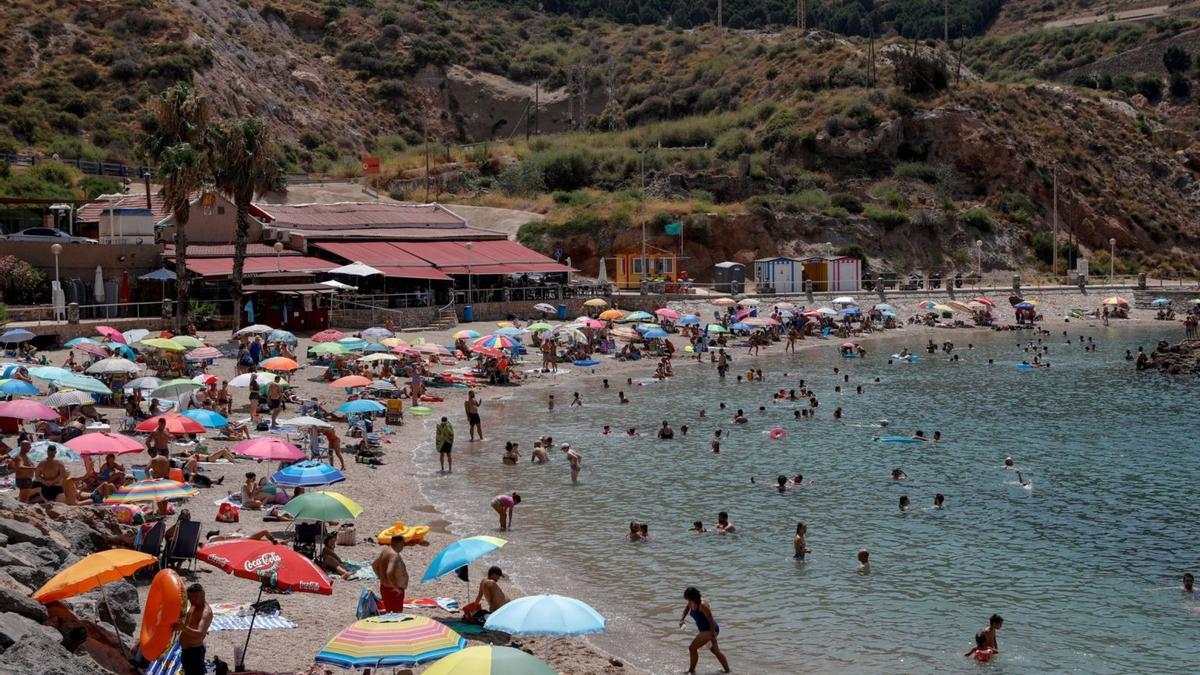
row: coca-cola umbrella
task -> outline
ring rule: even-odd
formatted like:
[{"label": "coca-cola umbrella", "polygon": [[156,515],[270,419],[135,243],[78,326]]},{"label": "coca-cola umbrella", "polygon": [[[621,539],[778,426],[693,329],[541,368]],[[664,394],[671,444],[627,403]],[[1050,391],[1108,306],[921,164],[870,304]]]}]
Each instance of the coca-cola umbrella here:
[{"label": "coca-cola umbrella", "polygon": [[264,589],[269,588],[290,592],[299,592],[332,595],[332,580],[315,562],[291,549],[262,540],[245,539],[213,542],[199,549],[196,554],[197,559],[214,566],[231,575],[260,582],[259,591],[242,655],[243,663],[236,664],[238,672],[244,671],[244,658],[251,636],[258,605]]}]

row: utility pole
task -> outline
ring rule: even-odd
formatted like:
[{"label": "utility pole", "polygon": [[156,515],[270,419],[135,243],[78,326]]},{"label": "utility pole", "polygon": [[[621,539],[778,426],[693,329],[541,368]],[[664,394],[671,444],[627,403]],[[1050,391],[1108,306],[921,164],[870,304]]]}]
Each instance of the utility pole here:
[{"label": "utility pole", "polygon": [[717,27],[719,33],[723,25],[723,0],[718,0],[717,9]]},{"label": "utility pole", "polygon": [[428,117],[427,115],[423,127],[423,143],[425,151],[425,202],[429,204],[430,180],[430,152],[428,134]]},{"label": "utility pole", "polygon": [[868,74],[867,72],[869,87],[874,88],[875,84],[875,61],[874,38],[874,30],[872,25],[869,34],[869,51]]},{"label": "utility pole", "polygon": [[943,0],[944,20],[944,44],[949,45],[948,24],[948,0]]},{"label": "utility pole", "polygon": [[647,254],[645,192],[644,161],[646,153],[650,150],[650,146],[647,146],[640,151],[639,163],[640,183],[641,188],[640,192],[641,230],[641,256],[642,278],[645,279],[650,276],[647,269]]},{"label": "utility pole", "polygon": [[1058,193],[1057,170],[1057,164],[1053,171],[1053,206],[1052,210],[1053,216],[1052,264],[1052,275],[1056,280],[1057,276],[1058,244]]},{"label": "utility pole", "polygon": [[535,136],[540,134],[540,129],[538,117],[540,90],[540,83],[535,83],[535,93],[533,114],[534,132]]},{"label": "utility pole", "polygon": [[806,0],[798,0],[798,26],[802,32],[806,32],[807,28],[806,15]]}]

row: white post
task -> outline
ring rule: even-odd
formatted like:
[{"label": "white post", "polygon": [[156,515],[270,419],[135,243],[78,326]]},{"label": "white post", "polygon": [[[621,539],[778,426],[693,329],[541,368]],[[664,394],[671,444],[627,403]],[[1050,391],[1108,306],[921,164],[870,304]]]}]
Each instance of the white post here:
[{"label": "white post", "polygon": [[1109,238],[1110,250],[1110,285],[1115,284],[1115,248],[1116,238]]},{"label": "white post", "polygon": [[273,248],[276,254],[277,262],[277,272],[281,272],[281,261],[280,256],[282,251],[284,247],[283,243],[278,241],[274,244]]},{"label": "white post", "polygon": [[1053,230],[1052,253],[1052,277],[1057,284],[1057,272],[1058,242],[1057,238],[1058,232],[1058,201],[1057,166],[1055,166],[1053,176]]}]

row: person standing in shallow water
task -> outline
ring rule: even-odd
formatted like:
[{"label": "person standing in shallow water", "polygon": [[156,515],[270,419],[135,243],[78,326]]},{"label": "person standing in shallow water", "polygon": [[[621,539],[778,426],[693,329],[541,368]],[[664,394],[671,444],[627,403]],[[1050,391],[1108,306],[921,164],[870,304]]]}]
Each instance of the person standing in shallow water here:
[{"label": "person standing in shallow water", "polygon": [[454,431],[452,426],[447,417],[442,417],[436,428],[435,435],[435,443],[439,456],[440,469],[443,473],[448,472],[452,472],[452,449],[454,437]]},{"label": "person standing in shallow water", "polygon": [[686,673],[694,675],[699,656],[699,649],[708,643],[710,650],[720,663],[725,673],[732,673],[727,659],[718,646],[719,624],[716,622],[708,603],[702,599],[700,591],[694,587],[688,587],[684,592],[684,597],[687,602],[679,621],[679,628],[683,627],[686,620],[689,616],[694,620],[698,633],[689,646],[689,667]]}]

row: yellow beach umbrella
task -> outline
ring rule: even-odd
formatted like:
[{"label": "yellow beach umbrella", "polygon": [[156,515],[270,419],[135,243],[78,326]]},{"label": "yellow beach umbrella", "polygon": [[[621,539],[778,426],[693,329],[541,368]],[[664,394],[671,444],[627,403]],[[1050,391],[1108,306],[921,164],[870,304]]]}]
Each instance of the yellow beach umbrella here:
[{"label": "yellow beach umbrella", "polygon": [[158,559],[153,556],[128,549],[112,549],[87,556],[54,576],[33,594],[33,599],[45,603],[68,598],[88,592],[102,585],[123,579],[131,575],[139,569],[155,563]]},{"label": "yellow beach umbrella", "polygon": [[394,348],[400,346],[409,344],[408,342],[402,338],[396,337],[391,337],[389,338],[385,338],[380,341],[381,344],[390,348]]},{"label": "yellow beach umbrella", "polygon": [[607,307],[609,303],[605,300],[600,298],[594,298],[583,302],[584,306],[591,307]]},{"label": "yellow beach umbrella", "polygon": [[616,309],[610,309],[601,313],[598,318],[605,321],[616,320],[623,318],[624,313]]},{"label": "yellow beach umbrella", "polygon": [[934,306],[932,311],[939,313],[952,313],[956,310],[954,308],[944,304],[938,304]]},{"label": "yellow beach umbrella", "polygon": [[490,645],[482,645],[461,650],[439,660],[424,671],[425,675],[555,675],[556,671],[537,658],[519,649]]},{"label": "yellow beach umbrella", "polygon": [[187,350],[187,347],[169,338],[154,338],[152,339],[143,340],[140,344],[153,348],[169,351],[182,352]]}]

